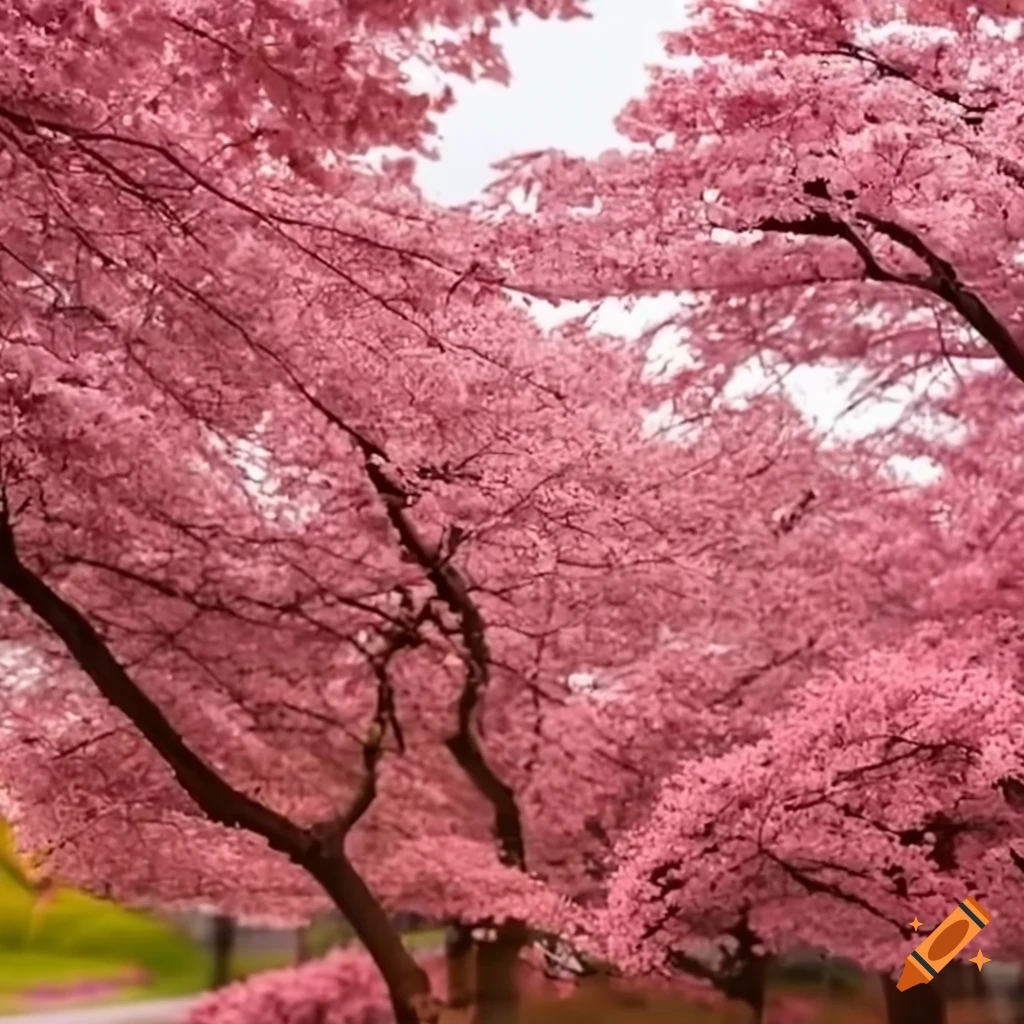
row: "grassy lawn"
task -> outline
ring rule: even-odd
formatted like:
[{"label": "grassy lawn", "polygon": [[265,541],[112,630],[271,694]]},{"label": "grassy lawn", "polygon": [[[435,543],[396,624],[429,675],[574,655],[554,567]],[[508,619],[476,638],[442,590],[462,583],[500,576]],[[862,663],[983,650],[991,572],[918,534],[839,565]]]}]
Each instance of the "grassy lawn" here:
[{"label": "grassy lawn", "polygon": [[[82,991],[82,1002],[99,1002],[118,1001],[127,998],[144,998],[148,993],[148,985],[132,984],[133,972],[131,965],[92,958],[48,954],[43,952],[7,950],[0,952],[0,1013],[13,1013],[30,1008],[47,989],[77,988]],[[96,986],[91,995],[83,986]]]},{"label": "grassy lawn", "polygon": [[403,937],[406,947],[413,951],[440,950],[444,948],[444,931],[440,929],[425,929],[423,930],[406,933]]},{"label": "grassy lawn", "polygon": [[83,1002],[182,994],[203,988],[209,973],[207,956],[185,936],[145,915],[70,889],[59,889],[40,900],[29,885],[4,828],[0,822],[0,1012],[15,1012],[55,989],[80,990]]},{"label": "grassy lawn", "polygon": [[[0,1014],[26,1011],[56,990],[64,989],[67,994],[63,1004],[126,1001],[192,994],[206,989],[212,973],[211,955],[182,934],[158,920],[73,890],[62,889],[38,901],[19,869],[0,849]],[[261,971],[287,966],[294,962],[294,951],[287,948],[269,951],[238,950],[233,957],[231,974],[239,980]],[[307,941],[311,955],[322,955],[329,947],[352,937],[335,927],[322,926],[311,929]],[[412,934],[408,942],[413,949],[436,947],[443,939],[441,931]]]},{"label": "grassy lawn", "polygon": [[32,951],[4,951],[0,956],[0,993],[11,993],[34,988],[83,981],[115,980],[128,977],[124,964],[91,958],[62,956]]}]

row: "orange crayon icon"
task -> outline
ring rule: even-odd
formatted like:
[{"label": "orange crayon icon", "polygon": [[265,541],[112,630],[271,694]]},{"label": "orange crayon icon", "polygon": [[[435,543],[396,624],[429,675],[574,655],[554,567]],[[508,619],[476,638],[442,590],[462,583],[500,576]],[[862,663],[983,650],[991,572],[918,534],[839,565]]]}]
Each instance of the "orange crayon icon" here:
[{"label": "orange crayon icon", "polygon": [[928,984],[993,918],[975,899],[968,897],[907,957],[904,968],[897,984],[898,991],[905,991],[919,984]]}]

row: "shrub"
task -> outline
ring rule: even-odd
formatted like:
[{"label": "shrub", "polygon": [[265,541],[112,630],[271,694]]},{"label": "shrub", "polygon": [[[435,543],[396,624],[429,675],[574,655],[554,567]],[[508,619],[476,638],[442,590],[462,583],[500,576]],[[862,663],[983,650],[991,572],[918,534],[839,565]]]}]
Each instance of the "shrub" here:
[{"label": "shrub", "polygon": [[[371,959],[362,950],[345,949],[332,952],[322,959],[287,969],[264,972],[244,981],[235,983],[205,997],[194,1007],[188,1019],[188,1024],[358,1024],[388,1024],[393,1018],[385,987]],[[437,991],[442,991],[443,962],[435,958],[424,964]]]}]

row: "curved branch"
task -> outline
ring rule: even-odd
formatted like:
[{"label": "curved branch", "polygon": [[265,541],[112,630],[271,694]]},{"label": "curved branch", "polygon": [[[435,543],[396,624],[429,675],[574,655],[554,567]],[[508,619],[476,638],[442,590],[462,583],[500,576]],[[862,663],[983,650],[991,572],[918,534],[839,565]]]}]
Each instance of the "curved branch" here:
[{"label": "curved branch", "polygon": [[311,839],[306,832],[269,807],[231,786],[185,742],[158,706],[137,685],[84,616],[21,561],[17,553],[6,501],[0,505],[0,584],[31,610],[62,642],[73,659],[89,677],[104,698],[127,717],[166,764],[197,807],[213,821],[228,827],[242,827],[266,839],[272,848],[298,861],[308,852]]},{"label": "curved branch", "polygon": [[177,782],[209,820],[231,828],[240,827],[265,839],[271,848],[284,854],[316,880],[345,916],[382,973],[391,994],[399,1024],[436,1021],[440,1005],[431,996],[428,978],[405,948],[385,911],[349,860],[340,844],[328,844],[318,828],[304,829],[270,807],[235,788],[189,746],[155,702],[134,681],[80,610],[55,592],[18,557],[7,497],[0,491],[0,584],[37,616],[61,640],[70,656],[92,681],[100,694],[132,722],[146,741],[172,771]]},{"label": "curved branch", "polygon": [[856,219],[881,233],[920,259],[928,268],[929,274],[900,274],[886,268],[877,259],[867,243],[850,224],[828,212],[818,210],[802,218],[765,217],[753,226],[759,230],[784,234],[835,238],[847,242],[862,260],[865,279],[901,285],[929,293],[952,307],[993,349],[1005,365],[1018,380],[1024,382],[1024,354],[1013,335],[983,300],[960,280],[953,265],[942,258],[913,231],[892,221],[864,213],[855,214]]},{"label": "curved branch", "polygon": [[487,763],[476,735],[474,721],[479,702],[490,679],[491,658],[482,614],[471,596],[464,575],[451,563],[452,550],[446,552],[428,542],[421,534],[406,511],[414,495],[387,471],[390,461],[385,450],[362,432],[350,425],[293,376],[293,382],[305,399],[330,423],[349,437],[362,457],[364,471],[376,493],[407,557],[421,569],[440,599],[458,621],[466,674],[457,705],[457,729],[446,741],[447,748],[478,791],[493,807],[493,829],[502,862],[523,869],[526,861],[524,833],[514,791]]}]

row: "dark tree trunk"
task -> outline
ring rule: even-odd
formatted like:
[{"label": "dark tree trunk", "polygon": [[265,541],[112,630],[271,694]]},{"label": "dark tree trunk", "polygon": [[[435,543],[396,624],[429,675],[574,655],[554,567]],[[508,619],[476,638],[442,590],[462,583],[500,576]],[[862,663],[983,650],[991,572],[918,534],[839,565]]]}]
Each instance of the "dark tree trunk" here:
[{"label": "dark tree trunk", "polygon": [[455,1009],[465,1009],[473,1004],[476,990],[475,973],[475,951],[470,928],[457,922],[448,922],[445,932],[445,953],[448,990],[448,1005]]},{"label": "dark tree trunk", "polygon": [[1024,1024],[1024,967],[1021,967],[1011,990],[1010,995],[1012,1010],[1012,1024]]},{"label": "dark tree trunk", "polygon": [[918,985],[903,992],[897,990],[895,980],[887,973],[882,975],[882,982],[886,1015],[886,1024],[946,1024],[945,1000],[939,987],[935,982]]},{"label": "dark tree trunk", "polygon": [[234,919],[230,915],[218,914],[213,918],[211,939],[212,959],[211,988],[220,989],[232,981],[232,959],[237,933],[237,927]]},{"label": "dark tree trunk", "polygon": [[311,958],[311,952],[309,944],[309,929],[306,927],[301,927],[296,930],[296,964],[302,964],[308,962]]},{"label": "dark tree trunk", "polygon": [[940,979],[945,980],[948,973],[954,975],[949,979],[950,984],[943,986],[947,997],[964,998],[983,1000],[987,998],[989,990],[984,972],[978,970],[975,964],[962,960],[958,960],[951,963],[944,968]]},{"label": "dark tree trunk", "polygon": [[761,1024],[764,1018],[767,989],[766,983],[767,975],[767,957],[753,957],[744,963],[743,967],[730,984],[732,998],[742,1001],[751,1009],[753,1024]]},{"label": "dark tree trunk", "polygon": [[983,1000],[988,998],[989,990],[983,970],[978,970],[972,965],[970,969],[969,978],[969,994],[975,998]]},{"label": "dark tree trunk", "polygon": [[931,985],[938,986],[947,999],[985,998],[986,993],[985,978],[975,965],[961,960],[955,960],[944,968],[939,978]]},{"label": "dark tree trunk", "polygon": [[522,925],[511,923],[499,928],[493,941],[482,941],[477,944],[476,957],[476,1007],[475,1024],[516,1024],[519,1014],[520,998],[519,975],[520,955],[528,939],[527,929]]},{"label": "dark tree trunk", "polygon": [[436,1024],[440,1014],[440,1004],[431,991],[428,977],[406,948],[386,911],[375,897],[343,851],[316,846],[297,860],[331,897],[382,974],[390,996],[396,1024]]},{"label": "dark tree trunk", "polygon": [[674,951],[670,960],[675,969],[706,982],[710,982],[718,992],[728,1000],[742,1003],[749,1007],[753,1024],[761,1024],[764,1018],[767,1001],[767,970],[769,957],[757,956],[748,951],[745,956],[730,956],[725,964],[712,967],[685,953]]}]

